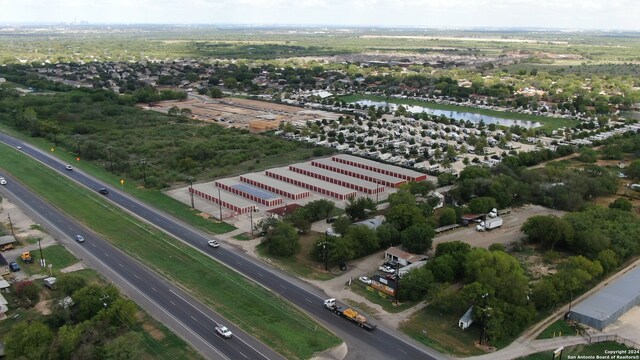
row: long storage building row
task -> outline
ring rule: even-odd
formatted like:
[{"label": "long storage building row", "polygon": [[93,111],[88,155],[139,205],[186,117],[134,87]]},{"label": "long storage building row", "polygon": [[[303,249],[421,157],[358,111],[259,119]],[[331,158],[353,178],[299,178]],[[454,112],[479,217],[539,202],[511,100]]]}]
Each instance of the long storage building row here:
[{"label": "long storage building row", "polygon": [[310,191],[283,181],[278,180],[260,173],[249,173],[240,176],[240,180],[246,183],[289,198],[295,200],[303,199],[310,196]]},{"label": "long storage building row", "polygon": [[296,173],[285,168],[275,168],[264,171],[266,175],[274,178],[283,181],[329,196],[342,200],[357,196],[356,195],[356,191],[346,188],[342,186],[336,185],[307,176]]},{"label": "long storage building row", "polygon": [[427,176],[426,175],[409,169],[405,169],[397,166],[385,164],[378,162],[353,156],[340,154],[331,157],[332,160],[338,162],[379,173],[384,174],[411,181],[421,181],[426,180]]}]

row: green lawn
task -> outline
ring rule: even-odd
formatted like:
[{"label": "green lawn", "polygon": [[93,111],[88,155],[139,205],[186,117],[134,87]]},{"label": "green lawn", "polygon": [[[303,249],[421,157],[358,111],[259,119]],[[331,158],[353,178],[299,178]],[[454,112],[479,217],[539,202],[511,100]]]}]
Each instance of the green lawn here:
[{"label": "green lawn", "polygon": [[10,173],[51,203],[64,210],[69,215],[106,238],[119,248],[169,279],[181,285],[207,305],[288,358],[310,358],[314,353],[328,349],[340,343],[339,339],[331,334],[305,314],[279,297],[199,252],[149,225],[140,222],[135,218],[116,207],[94,191],[85,189],[69,181],[54,171],[34,162],[19,152],[1,145],[0,149],[6,156],[0,157],[0,168],[10,169]]},{"label": "green lawn", "polygon": [[574,127],[578,122],[574,120],[563,119],[559,118],[538,116],[518,113],[508,113],[499,111],[463,106],[440,104],[432,102],[420,101],[408,99],[388,98],[382,96],[364,95],[353,94],[339,98],[348,103],[355,102],[361,100],[368,100],[386,102],[398,104],[415,105],[434,109],[473,113],[496,117],[513,120],[534,121],[542,123],[544,129],[551,130],[563,127]]},{"label": "green lawn", "polygon": [[394,298],[362,283],[358,278],[354,278],[351,283],[350,290],[364,297],[371,302],[380,305],[386,311],[390,313],[397,313],[408,309],[416,305],[418,302],[402,302],[397,305]]},{"label": "green lawn", "polygon": [[323,234],[311,232],[300,237],[301,249],[296,255],[290,257],[276,256],[269,254],[264,243],[259,244],[256,248],[257,253],[263,258],[274,265],[288,272],[304,278],[316,280],[328,280],[335,277],[337,274],[331,271],[324,271],[322,264],[316,262],[309,257],[310,249],[313,245],[317,237]]},{"label": "green lawn", "polygon": [[426,345],[438,351],[464,357],[484,354],[484,352],[475,346],[474,342],[478,341],[480,335],[479,328],[473,325],[465,330],[460,329],[457,325],[458,320],[462,314],[457,316],[441,314],[428,306],[414,314],[409,320],[401,324],[400,329],[409,336]]},{"label": "green lawn", "polygon": [[[614,355],[609,354],[605,354],[605,351],[620,350],[633,350],[630,348],[616,342],[602,342],[589,345],[579,345],[565,348],[562,353],[562,359],[575,359],[579,356],[583,356],[582,359],[596,359],[596,356],[603,356],[599,359],[615,359]],[[519,358],[519,360],[547,360],[552,359],[553,351],[546,351]],[[638,358],[638,354],[634,353],[631,358],[636,360]]]},{"label": "green lawn", "polygon": [[546,339],[555,337],[560,336],[572,336],[577,334],[576,329],[569,324],[565,320],[559,319],[550,325],[540,333],[537,337],[537,339]]}]

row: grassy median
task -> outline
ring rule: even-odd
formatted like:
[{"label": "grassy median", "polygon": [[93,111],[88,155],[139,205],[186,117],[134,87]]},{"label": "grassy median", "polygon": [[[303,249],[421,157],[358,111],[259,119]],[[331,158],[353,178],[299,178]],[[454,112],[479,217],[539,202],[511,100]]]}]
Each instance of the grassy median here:
[{"label": "grassy median", "polygon": [[119,248],[182,287],[213,309],[249,333],[288,358],[309,358],[314,354],[339,344],[340,340],[303,313],[278,296],[253,283],[207,256],[145,223],[141,222],[109,202],[96,192],[80,186],[27,157],[21,153],[4,145],[0,145],[0,167],[51,203],[63,210],[69,215],[106,238]]}]

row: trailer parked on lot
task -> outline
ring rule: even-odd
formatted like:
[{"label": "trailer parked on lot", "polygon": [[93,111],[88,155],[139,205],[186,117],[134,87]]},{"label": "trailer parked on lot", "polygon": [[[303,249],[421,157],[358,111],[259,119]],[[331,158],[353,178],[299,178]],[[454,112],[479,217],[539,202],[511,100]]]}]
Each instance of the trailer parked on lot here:
[{"label": "trailer parked on lot", "polygon": [[491,218],[487,219],[476,226],[476,230],[479,231],[486,231],[494,229],[500,227],[503,223],[503,219],[499,217],[494,217],[496,218]]}]

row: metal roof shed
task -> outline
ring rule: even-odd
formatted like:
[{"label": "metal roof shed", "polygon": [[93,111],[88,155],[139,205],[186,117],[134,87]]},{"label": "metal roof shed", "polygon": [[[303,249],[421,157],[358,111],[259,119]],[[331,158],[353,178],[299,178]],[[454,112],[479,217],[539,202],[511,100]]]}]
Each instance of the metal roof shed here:
[{"label": "metal roof shed", "polygon": [[621,316],[632,308],[640,303],[640,268],[636,268],[623,275],[577,305],[572,310],[570,314],[570,318],[584,324],[597,329],[602,330],[614,322]]}]

